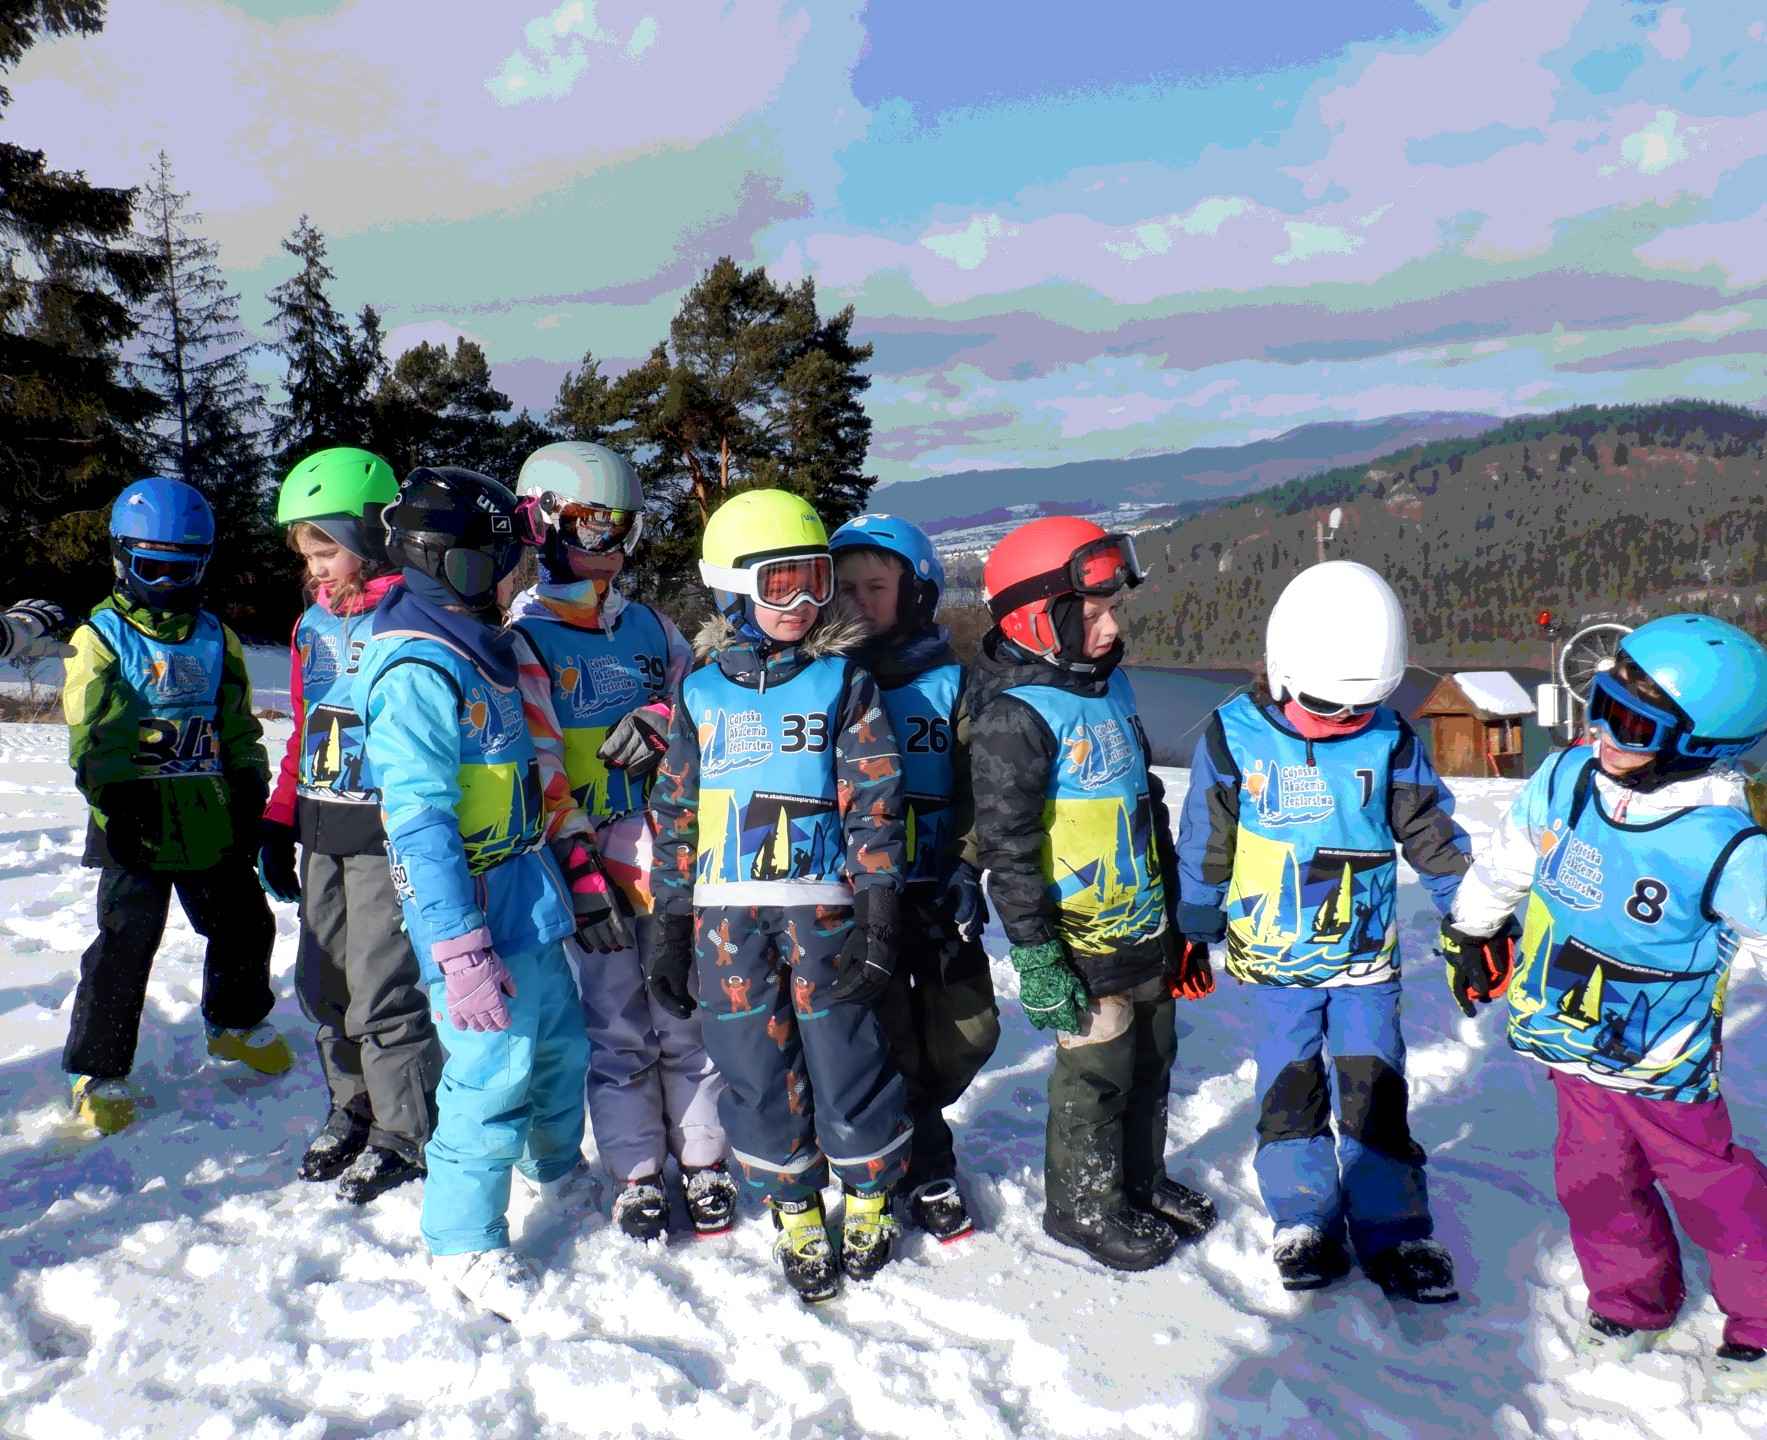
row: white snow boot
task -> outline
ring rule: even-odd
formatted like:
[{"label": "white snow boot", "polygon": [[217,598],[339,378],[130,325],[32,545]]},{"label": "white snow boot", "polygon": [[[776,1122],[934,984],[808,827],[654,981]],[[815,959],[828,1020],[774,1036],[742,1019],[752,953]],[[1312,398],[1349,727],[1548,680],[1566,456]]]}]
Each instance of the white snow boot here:
[{"label": "white snow boot", "polygon": [[573,1168],[555,1179],[543,1181],[530,1177],[518,1169],[514,1172],[516,1180],[537,1211],[550,1215],[591,1212],[601,1207],[601,1189],[599,1181],[586,1162],[580,1160]]},{"label": "white snow boot", "polygon": [[1583,1325],[1575,1341],[1575,1351],[1590,1361],[1615,1361],[1625,1363],[1653,1348],[1663,1332],[1636,1328],[1590,1311],[1586,1314]]},{"label": "white snow boot", "polygon": [[473,1304],[512,1324],[523,1317],[536,1302],[539,1292],[539,1278],[528,1262],[508,1248],[431,1257],[431,1270]]}]

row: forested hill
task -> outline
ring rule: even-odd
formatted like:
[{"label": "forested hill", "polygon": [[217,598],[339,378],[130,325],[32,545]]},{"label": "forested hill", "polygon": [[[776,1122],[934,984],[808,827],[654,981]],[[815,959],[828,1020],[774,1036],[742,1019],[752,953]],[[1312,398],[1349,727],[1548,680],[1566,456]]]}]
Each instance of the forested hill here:
[{"label": "forested hill", "polygon": [[1381,571],[1396,587],[1410,616],[1413,656],[1418,662],[1540,662],[1545,655],[1534,618],[1544,608],[1573,621],[1586,617],[1634,619],[1676,608],[1707,610],[1767,634],[1767,502],[1762,483],[1767,416],[1734,406],[1678,401],[1646,406],[1587,407],[1519,419],[1472,438],[1431,443],[1278,486],[1137,538],[1151,574],[1130,604],[1129,631],[1136,660],[1155,663],[1241,666],[1261,657],[1266,616],[1285,582],[1316,557],[1316,525],[1341,506],[1342,526],[1325,547],[1326,557],[1357,559]]}]

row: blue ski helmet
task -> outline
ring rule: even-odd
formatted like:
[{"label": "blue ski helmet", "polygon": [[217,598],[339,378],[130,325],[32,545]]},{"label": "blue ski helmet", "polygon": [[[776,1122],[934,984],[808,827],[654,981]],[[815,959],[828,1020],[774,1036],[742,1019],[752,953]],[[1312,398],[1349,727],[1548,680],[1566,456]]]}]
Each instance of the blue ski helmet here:
[{"label": "blue ski helmet", "polygon": [[1624,638],[1618,652],[1674,701],[1681,721],[1673,745],[1681,755],[1706,762],[1737,757],[1767,733],[1767,649],[1737,626],[1716,617],[1702,614],[1678,614],[1651,620]]},{"label": "blue ski helmet", "polygon": [[837,562],[844,551],[875,550],[898,558],[906,568],[898,603],[897,632],[908,634],[931,624],[941,600],[946,579],[944,567],[928,536],[917,526],[904,519],[886,514],[865,513],[845,523],[830,538],[829,547]]},{"label": "blue ski helmet", "polygon": [[188,611],[197,608],[215,539],[214,516],[206,500],[195,488],[179,480],[152,475],[127,486],[112,506],[109,534],[117,590],[133,603],[161,611]]}]

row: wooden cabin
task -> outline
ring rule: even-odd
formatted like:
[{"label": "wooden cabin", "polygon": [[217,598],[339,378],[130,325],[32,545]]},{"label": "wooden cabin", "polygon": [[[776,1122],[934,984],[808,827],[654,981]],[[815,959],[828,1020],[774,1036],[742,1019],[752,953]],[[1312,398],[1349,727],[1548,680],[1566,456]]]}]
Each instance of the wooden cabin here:
[{"label": "wooden cabin", "polygon": [[1525,729],[1536,707],[1523,686],[1507,671],[1454,672],[1441,678],[1415,712],[1416,718],[1429,721],[1432,759],[1439,773],[1445,776],[1523,779],[1527,772],[1524,750]]}]

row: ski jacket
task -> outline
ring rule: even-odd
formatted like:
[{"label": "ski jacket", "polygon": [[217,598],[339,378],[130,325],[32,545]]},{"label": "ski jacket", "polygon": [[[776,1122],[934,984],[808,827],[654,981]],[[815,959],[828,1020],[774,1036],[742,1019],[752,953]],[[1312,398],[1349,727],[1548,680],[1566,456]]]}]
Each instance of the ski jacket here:
[{"label": "ski jacket", "polygon": [[902,766],[895,738],[872,676],[847,657],[863,638],[863,629],[839,613],[829,613],[799,645],[775,648],[747,641],[721,616],[707,621],[694,646],[704,662],[683,680],[671,719],[670,745],[649,800],[657,838],[651,884],[659,913],[687,914],[696,906],[849,905],[855,889],[901,885],[905,825]]},{"label": "ski jacket", "polygon": [[1160,975],[1167,966],[1177,892],[1163,787],[1149,766],[1149,748],[1127,678],[1110,663],[1088,674],[1063,669],[1030,655],[991,630],[969,675],[968,702],[976,861],[987,873],[987,892],[1014,946],[1062,940],[1074,968],[1095,997],[1123,992]]},{"label": "ski jacket", "polygon": [[268,769],[241,646],[233,632],[205,610],[176,615],[137,607],[114,595],[101,602],[72,636],[63,697],[75,783],[93,810],[85,862],[102,866],[111,858],[105,834],[114,814],[126,816],[136,846],[153,870],[175,872],[209,869],[241,845],[256,843],[255,826],[244,834],[246,819],[262,809]]},{"label": "ski jacket", "polygon": [[556,863],[545,846],[538,763],[517,687],[493,680],[470,655],[436,628],[423,626],[420,608],[382,605],[373,616],[373,633],[361,656],[354,695],[370,772],[381,789],[390,864],[410,935],[428,980],[437,976],[432,947],[487,925],[495,947],[507,953],[535,950],[574,932],[573,910]]},{"label": "ski jacket", "polygon": [[375,577],[346,605],[335,608],[319,599],[298,618],[291,639],[290,691],[294,723],[264,818],[297,829],[302,845],[323,854],[340,855],[379,853],[386,847],[377,791],[366,773],[361,720],[355,709],[354,687],[360,656],[371,631],[371,611],[402,579],[396,574]]},{"label": "ski jacket", "polygon": [[643,704],[669,704],[693,662],[693,652],[672,622],[652,608],[609,591],[593,625],[577,623],[570,612],[549,606],[537,590],[529,589],[512,602],[509,624],[526,642],[519,682],[539,760],[549,840],[585,837],[597,848],[607,871],[640,914],[651,911],[650,875],[653,847],[646,806],[654,777],[639,783],[606,766],[596,753],[615,723]]},{"label": "ski jacket", "polygon": [[1375,711],[1367,726],[1345,735],[1307,740],[1291,726],[1274,703],[1239,695],[1214,711],[1196,747],[1180,824],[1178,858],[1183,897],[1178,919],[1187,936],[1212,942],[1227,940],[1229,972],[1247,982],[1308,987],[1379,984],[1398,974],[1395,844],[1415,869],[1439,912],[1446,916],[1469,859],[1470,841],[1453,819],[1454,801],[1407,721],[1386,706]]},{"label": "ski jacket", "polygon": [[950,645],[947,630],[938,625],[899,643],[872,641],[863,648],[859,657],[875,678],[901,750],[906,788],[905,884],[925,889],[946,882],[961,857],[962,839],[973,822],[973,798],[970,791],[967,726],[962,705],[966,674]]},{"label": "ski jacket", "polygon": [[1517,1051],[1597,1084],[1653,1099],[1705,1101],[1719,1094],[1723,1008],[1729,972],[1738,952],[1767,959],[1767,839],[1748,811],[1740,778],[1726,771],[1674,782],[1652,793],[1630,792],[1601,774],[1597,755],[1579,748],[1554,755],[1529,780],[1455,898],[1456,921],[1474,935],[1493,932],[1525,896],[1524,929],[1509,990],[1509,1041]]}]

